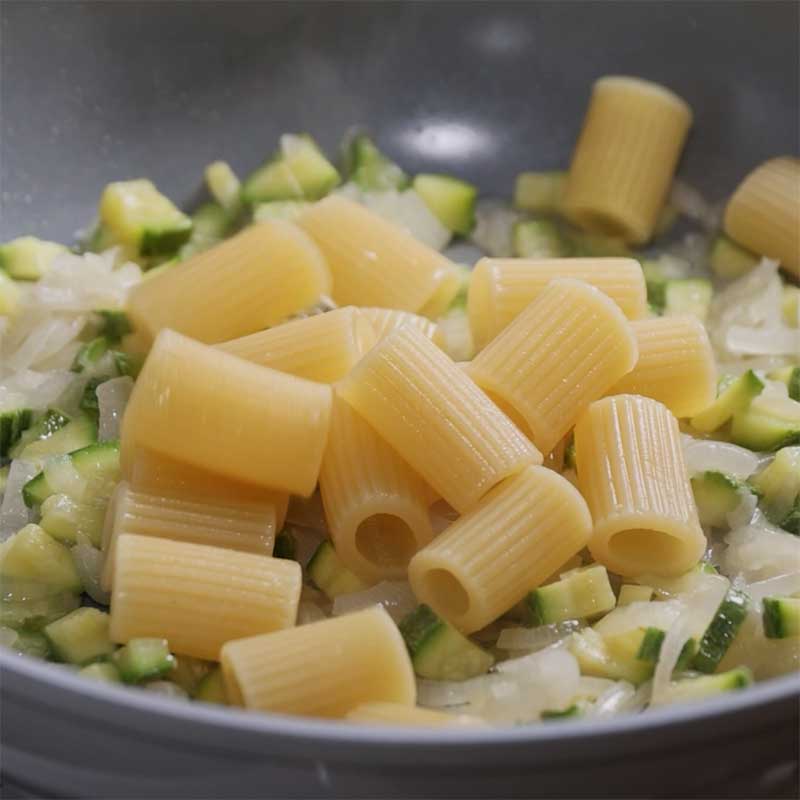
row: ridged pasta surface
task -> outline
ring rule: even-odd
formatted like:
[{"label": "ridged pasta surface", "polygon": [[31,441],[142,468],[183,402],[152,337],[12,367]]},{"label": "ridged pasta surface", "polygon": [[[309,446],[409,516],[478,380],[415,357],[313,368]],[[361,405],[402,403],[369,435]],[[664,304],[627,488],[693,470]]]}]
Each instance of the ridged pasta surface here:
[{"label": "ridged pasta surface", "polygon": [[541,463],[541,454],[454,362],[418,331],[404,326],[391,334],[373,349],[338,387],[339,394],[451,505],[462,513],[476,504],[481,497],[502,479],[533,463]]},{"label": "ridged pasta surface", "polygon": [[677,420],[663,404],[651,399],[633,395],[617,395],[594,402],[580,419],[575,430],[575,445],[579,485],[592,513],[594,528],[589,547],[594,558],[619,575],[633,576],[649,572],[664,575],[677,575],[693,567],[703,554],[706,545],[684,461]]},{"label": "ridged pasta surface", "polygon": [[215,547],[126,533],[118,539],[112,593],[110,635],[114,641],[124,643],[133,638],[150,637],[167,638],[173,652],[217,661],[223,644],[231,640],[294,626],[302,583],[301,568],[297,562]]},{"label": "ridged pasta surface", "polygon": [[315,304],[321,296],[330,294],[331,278],[324,258],[307,234],[289,222],[271,221],[252,225],[230,239],[169,268],[161,274],[134,287],[129,295],[127,310],[137,332],[153,339],[162,328],[170,328],[205,343],[222,342],[263,329]]}]

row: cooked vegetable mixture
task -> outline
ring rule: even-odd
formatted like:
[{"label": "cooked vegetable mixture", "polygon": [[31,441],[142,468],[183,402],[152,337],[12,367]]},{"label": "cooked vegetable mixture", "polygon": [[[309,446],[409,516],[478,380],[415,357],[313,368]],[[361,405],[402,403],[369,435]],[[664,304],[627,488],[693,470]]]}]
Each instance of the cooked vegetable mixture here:
[{"label": "cooked vegetable mixture", "polygon": [[800,160],[781,156],[754,168],[731,197],[708,200],[674,175],[693,112],[667,88],[631,77],[598,79],[568,169],[520,172],[510,202],[487,199],[460,176],[408,173],[363,132],[348,136],[337,159],[325,154],[308,134],[284,134],[274,155],[243,180],[222,160],[206,167],[207,203],[183,212],[147,178],[110,183],[99,200],[97,222],[75,247],[24,236],[0,246],[0,644],[9,652],[56,662],[93,681],[124,684],[178,698],[367,724],[449,726],[556,723],[634,713],[665,704],[693,702],[798,670],[800,660]]}]

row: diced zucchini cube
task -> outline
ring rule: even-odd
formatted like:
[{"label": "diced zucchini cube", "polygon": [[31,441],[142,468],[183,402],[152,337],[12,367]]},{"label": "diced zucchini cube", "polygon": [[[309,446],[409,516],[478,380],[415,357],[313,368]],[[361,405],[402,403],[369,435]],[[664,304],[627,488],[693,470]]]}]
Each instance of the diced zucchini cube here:
[{"label": "diced zucchini cube", "polygon": [[25,236],[14,240],[0,246],[0,267],[12,278],[19,280],[38,280],[49,270],[54,259],[58,256],[69,252],[68,248],[60,244],[43,240],[30,236]]},{"label": "diced zucchini cube", "polygon": [[725,387],[711,405],[690,420],[692,425],[696,430],[706,433],[714,432],[732,418],[735,413],[746,410],[754,398],[763,391],[765,384],[752,370],[748,370]]},{"label": "diced zucchini cube", "polygon": [[119,671],[122,680],[127,683],[138,683],[155,678],[165,676],[175,668],[175,658],[169,653],[169,645],[165,639],[151,638],[137,638],[131,640],[123,647],[114,653],[113,660]]},{"label": "diced zucchini cube", "polygon": [[354,137],[345,147],[345,159],[347,166],[347,174],[350,180],[364,191],[376,191],[401,190],[409,186],[409,177],[402,169],[383,154],[368,136],[361,134]]},{"label": "diced zucchini cube", "polygon": [[37,525],[29,524],[5,541],[0,547],[0,577],[4,580],[22,580],[44,585],[50,588],[53,594],[60,592],[82,592],[82,584],[68,548],[56,541]]},{"label": "diced zucchini cube", "polygon": [[447,229],[455,233],[465,235],[471,231],[475,223],[475,208],[479,190],[473,185],[448,175],[430,174],[420,174],[413,179],[413,187],[431,211]]},{"label": "diced zucchini cube", "polygon": [[83,665],[107,657],[116,650],[116,645],[109,639],[109,615],[95,608],[85,607],[76,610],[58,620],[51,623],[44,628],[44,633],[50,642],[56,656],[62,661],[78,665]]},{"label": "diced zucchini cube", "polygon": [[99,212],[102,225],[108,229],[115,240],[135,248],[140,256],[168,256],[176,252],[190,237],[192,230],[192,220],[178,209],[170,200],[160,193],[151,181],[143,179],[111,183],[106,187],[101,198]]},{"label": "diced zucchini cube", "polygon": [[493,657],[437,615],[428,606],[423,604],[405,618],[399,626],[409,651],[416,674],[421,677],[437,680],[464,680],[487,672],[494,663]]},{"label": "diced zucchini cube", "polygon": [[800,597],[768,597],[763,600],[763,623],[764,633],[767,638],[779,639],[800,636]]},{"label": "diced zucchini cube", "polygon": [[346,594],[367,589],[368,585],[344,565],[339,558],[330,542],[326,540],[321,543],[308,563],[307,568],[308,575],[315,585],[331,599],[342,594]]}]

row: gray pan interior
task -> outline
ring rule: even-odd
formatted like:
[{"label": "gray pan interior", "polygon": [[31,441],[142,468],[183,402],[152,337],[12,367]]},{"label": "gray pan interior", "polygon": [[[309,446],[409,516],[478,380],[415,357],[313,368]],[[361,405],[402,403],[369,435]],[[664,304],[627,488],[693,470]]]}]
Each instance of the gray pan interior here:
[{"label": "gray pan interior", "polygon": [[[222,156],[244,173],[271,151],[281,131],[309,131],[330,149],[354,123],[368,128],[388,152],[410,170],[452,171],[474,181],[488,194],[507,195],[520,169],[566,166],[593,79],[604,73],[631,73],[664,82],[691,102],[696,122],[680,172],[714,199],[724,197],[748,169],[769,156],[798,152],[798,8],[794,2],[281,3],[125,2],[6,2],[0,4],[0,240],[30,232],[66,241],[93,217],[100,189],[109,180],[148,176],[178,201],[196,199],[203,165]],[[61,669],[1,656],[3,765],[6,775],[48,796],[156,797],[411,796],[736,796],[795,796],[798,737],[797,680],[783,678],[719,704],[676,709],[593,728],[581,724],[451,736],[356,730],[334,725],[156,703],[154,698],[79,683]]]}]

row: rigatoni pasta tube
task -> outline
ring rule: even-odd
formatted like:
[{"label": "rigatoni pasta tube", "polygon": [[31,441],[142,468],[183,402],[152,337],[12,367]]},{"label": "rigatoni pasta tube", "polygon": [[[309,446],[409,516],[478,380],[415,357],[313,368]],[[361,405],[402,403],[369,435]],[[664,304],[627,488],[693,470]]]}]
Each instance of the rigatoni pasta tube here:
[{"label": "rigatoni pasta tube", "polygon": [[454,264],[436,251],[417,240],[405,231],[356,203],[339,196],[333,195],[313,205],[298,218],[298,223],[315,241],[325,256],[333,276],[333,299],[341,305],[359,305],[401,309],[434,317],[444,312],[460,287],[460,277]]},{"label": "rigatoni pasta tube", "polygon": [[277,323],[294,313],[311,306],[331,290],[331,277],[323,256],[308,235],[288,221],[271,221],[254,224],[226,241],[169,268],[156,278],[145,281],[133,288],[129,295],[127,311],[137,332],[153,338],[163,328],[170,328],[207,343],[221,342],[257,331]]},{"label": "rigatoni pasta tube", "polygon": [[785,270],[800,278],[800,158],[782,157],[765,162],[747,176],[734,193],[726,208],[724,219],[724,229],[729,236],[741,245],[758,254],[778,260]]},{"label": "rigatoni pasta tube", "polygon": [[288,508],[289,493],[276,491],[252,484],[229,479],[212,471],[187,464],[156,452],[146,447],[136,447],[126,465],[126,478],[132,490],[140,492],[219,504],[270,504],[274,509],[276,530],[280,530],[283,526]]},{"label": "rigatoni pasta tube", "polygon": [[393,331],[401,326],[408,325],[416,328],[428,338],[438,343],[438,325],[425,317],[402,310],[371,307],[361,307],[360,311],[371,323],[375,333],[376,341],[380,341]]},{"label": "rigatoni pasta tube", "polygon": [[346,307],[282,324],[275,327],[218,345],[219,349],[249,361],[300,377],[324,383],[332,383],[343,377],[375,343],[376,337],[370,321],[355,307]]},{"label": "rigatoni pasta tube", "polygon": [[538,466],[528,468],[497,486],[471,511],[461,517],[411,560],[409,578],[416,596],[464,632],[473,632],[495,620],[551,575],[586,545],[592,532],[591,518],[585,502],[577,490],[565,479],[554,471]]},{"label": "rigatoni pasta tube", "polygon": [[301,567],[297,562],[215,547],[124,533],[117,542],[111,605],[110,635],[113,641],[124,643],[133,638],[150,637],[167,638],[172,650],[179,654],[214,660],[219,659],[220,649],[228,641],[294,626],[302,583]]},{"label": "rigatoni pasta tube", "polygon": [[522,426],[539,450],[548,454],[571,428],[581,411],[593,401],[601,397],[637,363],[637,344],[630,324],[616,304],[602,292],[586,283],[570,279],[556,279],[470,363],[466,373]]},{"label": "rigatoni pasta tube", "polygon": [[652,399],[631,395],[619,395],[594,402],[580,418],[575,429],[575,446],[579,486],[592,512],[594,526],[589,548],[596,560],[618,574],[632,576],[648,573],[675,575],[685,572],[700,560],[706,546],[684,462],[677,420],[664,405]]},{"label": "rigatoni pasta tube", "polygon": [[564,210],[570,219],[587,230],[621,236],[633,243],[644,243],[650,239],[666,197],[692,121],[692,110],[679,96],[661,85],[637,78],[609,75],[595,82],[590,102],[569,170],[564,199]]},{"label": "rigatoni pasta tube", "polygon": [[320,489],[327,522],[338,556],[351,570],[367,581],[405,577],[408,563],[413,554],[434,537],[428,513],[429,495],[426,484],[349,404],[335,395],[330,433],[320,475]]},{"label": "rigatoni pasta tube", "polygon": [[541,463],[542,455],[455,363],[420,332],[409,327],[402,327],[389,335],[370,352],[338,386],[338,392],[449,504],[461,512],[469,510],[498,482],[528,465]]},{"label": "rigatoni pasta tube", "polygon": [[136,382],[122,423],[121,448],[124,470],[137,445],[145,445],[168,456],[202,468],[213,463],[216,471],[232,479],[308,496],[315,488],[327,436],[331,403],[331,387],[256,365],[209,346],[201,344],[167,329],[159,334]]},{"label": "rigatoni pasta tube", "polygon": [[573,278],[593,285],[616,302],[628,319],[637,319],[647,316],[646,284],[640,264],[633,258],[603,258],[520,259],[502,258],[484,258],[478,262],[470,278],[467,309],[476,346],[481,349],[512,322],[546,287],[554,278]]},{"label": "rigatoni pasta tube", "polygon": [[275,507],[267,503],[230,503],[222,505],[207,501],[193,501],[179,497],[133,491],[126,482],[118,484],[104,535],[103,549],[105,556],[101,581],[106,590],[111,588],[117,542],[120,536],[130,533],[209,545],[265,555],[272,555],[276,532]]},{"label": "rigatoni pasta tube", "polygon": [[716,397],[717,376],[714,356],[705,328],[695,316],[663,316],[630,323],[637,340],[639,358],[633,370],[626,375],[610,390],[609,394],[635,394],[652,398],[666,405],[676,417],[683,418],[695,415],[710,405]]},{"label": "rigatoni pasta tube", "polygon": [[235,703],[250,709],[318,717],[341,718],[361,704],[382,701],[412,706],[415,702],[416,688],[413,671],[405,644],[397,627],[386,611],[378,606],[369,609],[279,632],[230,642],[222,649],[221,662],[228,695]]},{"label": "rigatoni pasta tube", "polygon": [[445,727],[480,727],[486,725],[481,719],[466,715],[452,714],[436,710],[394,703],[382,702],[373,702],[361,704],[346,714],[346,719],[351,722],[370,724],[436,728]]}]

